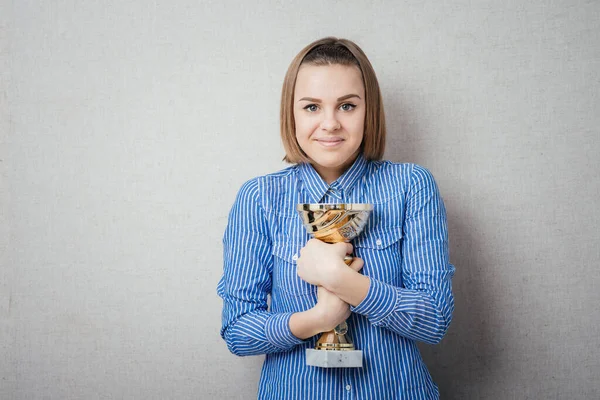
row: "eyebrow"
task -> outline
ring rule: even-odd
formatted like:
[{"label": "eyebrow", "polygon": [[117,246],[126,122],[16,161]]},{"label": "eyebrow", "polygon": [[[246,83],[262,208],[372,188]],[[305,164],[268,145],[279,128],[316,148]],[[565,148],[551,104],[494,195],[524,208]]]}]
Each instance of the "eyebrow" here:
[{"label": "eyebrow", "polygon": [[[356,94],[348,94],[338,98],[337,101],[342,101],[353,97],[357,97],[358,99],[362,99]],[[298,100],[299,101],[308,101],[318,103],[322,102],[322,100],[320,99],[308,97],[304,97]]]}]

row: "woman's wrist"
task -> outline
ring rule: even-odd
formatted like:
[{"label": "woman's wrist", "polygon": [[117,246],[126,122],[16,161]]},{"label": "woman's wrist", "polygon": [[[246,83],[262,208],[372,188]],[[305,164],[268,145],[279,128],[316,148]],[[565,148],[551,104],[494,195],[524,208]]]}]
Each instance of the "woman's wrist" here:
[{"label": "woman's wrist", "polygon": [[322,332],[321,322],[323,320],[320,306],[316,305],[315,307],[305,311],[292,314],[289,321],[290,332],[299,339],[304,340],[309,338]]},{"label": "woman's wrist", "polygon": [[339,261],[339,263],[337,263],[326,273],[322,283],[320,285],[331,292],[336,293],[335,289],[343,285],[343,280],[346,273],[349,268],[343,261]]},{"label": "woman's wrist", "polygon": [[340,299],[353,306],[356,306],[362,302],[367,295],[370,285],[370,278],[358,272],[347,266],[341,270],[328,280],[329,287],[326,287],[328,290],[336,294]]}]

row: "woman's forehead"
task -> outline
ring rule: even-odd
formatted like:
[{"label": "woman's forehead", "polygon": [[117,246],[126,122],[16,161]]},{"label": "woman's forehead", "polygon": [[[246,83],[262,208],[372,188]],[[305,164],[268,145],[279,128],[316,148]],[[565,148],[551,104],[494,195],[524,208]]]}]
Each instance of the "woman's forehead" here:
[{"label": "woman's forehead", "polygon": [[300,67],[296,80],[295,91],[295,97],[299,98],[307,96],[313,98],[317,97],[326,100],[346,95],[350,93],[355,93],[363,98],[364,86],[361,72],[356,66],[334,65],[317,66],[308,64]]}]

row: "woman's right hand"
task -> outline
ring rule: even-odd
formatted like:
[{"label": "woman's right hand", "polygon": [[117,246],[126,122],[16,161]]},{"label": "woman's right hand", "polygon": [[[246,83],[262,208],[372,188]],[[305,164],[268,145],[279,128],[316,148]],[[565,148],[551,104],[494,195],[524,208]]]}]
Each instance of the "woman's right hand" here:
[{"label": "woman's right hand", "polygon": [[319,323],[322,332],[333,330],[336,326],[345,321],[351,315],[350,305],[342,300],[333,293],[320,286],[317,289],[317,295],[318,299],[314,309],[318,311],[317,314],[320,320]]},{"label": "woman's right hand", "polygon": [[293,335],[302,340],[307,339],[322,332],[330,331],[349,317],[351,312],[349,304],[342,300],[333,293],[322,287],[318,286],[317,291],[318,300],[315,306],[306,311],[294,313],[290,318],[289,322],[289,326]]}]

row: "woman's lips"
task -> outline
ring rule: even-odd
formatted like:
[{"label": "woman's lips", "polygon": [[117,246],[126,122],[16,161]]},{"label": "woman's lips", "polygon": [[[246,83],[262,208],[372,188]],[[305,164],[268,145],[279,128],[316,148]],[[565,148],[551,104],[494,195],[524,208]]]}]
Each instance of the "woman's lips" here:
[{"label": "woman's lips", "polygon": [[345,140],[341,138],[319,138],[321,139],[316,139],[317,142],[323,146],[328,147],[332,147],[336,146],[340,144]]}]

